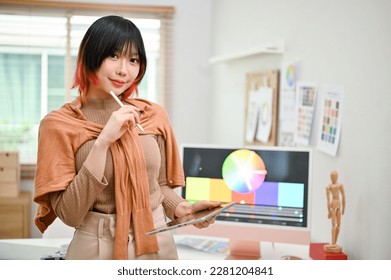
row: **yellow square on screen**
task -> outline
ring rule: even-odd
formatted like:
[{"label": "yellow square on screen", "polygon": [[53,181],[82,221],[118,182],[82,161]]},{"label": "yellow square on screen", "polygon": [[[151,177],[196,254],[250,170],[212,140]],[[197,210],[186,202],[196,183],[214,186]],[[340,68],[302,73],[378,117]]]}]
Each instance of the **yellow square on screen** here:
[{"label": "yellow square on screen", "polygon": [[208,178],[203,178],[187,177],[186,180],[186,199],[191,201],[196,200],[194,201],[201,200],[210,200],[210,179]]},{"label": "yellow square on screen", "polygon": [[210,179],[210,199],[211,201],[230,202],[232,201],[232,192],[227,185],[223,179]]}]

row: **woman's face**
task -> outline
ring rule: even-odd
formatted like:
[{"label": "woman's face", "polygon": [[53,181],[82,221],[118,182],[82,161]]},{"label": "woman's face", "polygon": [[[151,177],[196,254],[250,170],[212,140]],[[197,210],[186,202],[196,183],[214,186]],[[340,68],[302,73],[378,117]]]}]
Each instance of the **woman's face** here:
[{"label": "woman's face", "polygon": [[136,78],[139,72],[140,68],[140,64],[139,57],[137,53],[132,51],[129,55],[129,52],[115,53],[104,59],[99,69],[96,74],[98,81],[98,85],[91,84],[89,92],[89,96],[94,95],[92,96],[98,97],[100,96],[105,97],[109,97],[109,91],[111,90],[117,95],[119,95],[128,89],[133,82]]}]

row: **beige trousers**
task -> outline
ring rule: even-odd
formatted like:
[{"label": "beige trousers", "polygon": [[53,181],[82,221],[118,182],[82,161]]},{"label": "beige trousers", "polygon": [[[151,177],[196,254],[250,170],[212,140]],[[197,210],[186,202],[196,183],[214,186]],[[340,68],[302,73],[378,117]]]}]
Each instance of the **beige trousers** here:
[{"label": "beige trousers", "polygon": [[[115,224],[116,218],[115,214],[106,214],[90,211],[85,218],[80,226],[76,230],[72,240],[67,250],[66,259],[71,260],[109,260],[113,258],[114,241],[115,231]],[[170,231],[168,231],[157,234],[159,248],[159,252],[137,256],[135,254],[135,244],[134,240],[133,229],[131,228],[129,232],[128,253],[128,259],[147,260],[167,260],[178,259],[177,251],[173,237]],[[153,215],[155,227],[163,226],[166,222],[166,216],[162,204],[153,211]]]}]

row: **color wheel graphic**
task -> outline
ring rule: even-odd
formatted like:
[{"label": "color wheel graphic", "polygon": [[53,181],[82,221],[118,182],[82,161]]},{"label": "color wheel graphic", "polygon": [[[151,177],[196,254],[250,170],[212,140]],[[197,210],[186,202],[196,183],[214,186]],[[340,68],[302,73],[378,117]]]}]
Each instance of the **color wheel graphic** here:
[{"label": "color wheel graphic", "polygon": [[240,193],[252,193],[260,187],[264,181],[267,173],[264,162],[260,156],[254,152],[246,149],[241,149],[233,152],[225,158],[222,168],[222,176],[225,182],[231,190]]},{"label": "color wheel graphic", "polygon": [[295,77],[293,76],[295,75],[294,72],[294,67],[293,65],[289,65],[289,66],[286,72],[286,81],[289,87],[292,87],[293,86]]}]

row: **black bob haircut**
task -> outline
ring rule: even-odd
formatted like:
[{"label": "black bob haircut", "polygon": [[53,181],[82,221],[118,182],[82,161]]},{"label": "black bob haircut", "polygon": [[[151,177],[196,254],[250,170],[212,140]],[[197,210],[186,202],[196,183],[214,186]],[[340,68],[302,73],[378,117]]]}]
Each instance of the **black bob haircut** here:
[{"label": "black bob haircut", "polygon": [[147,61],[143,39],[140,31],[136,25],[131,21],[120,16],[112,15],[99,18],[89,28],[83,38],[80,45],[77,62],[77,67],[75,75],[74,87],[79,85],[79,91],[82,96],[87,91],[89,83],[93,81],[97,70],[99,69],[104,59],[115,53],[121,53],[125,51],[130,54],[133,50],[137,52],[140,63],[140,70],[134,84],[126,93],[123,97],[126,98],[131,95],[134,90],[137,90],[137,86],[141,81],[146,71]]}]

